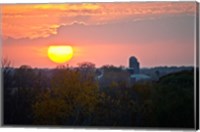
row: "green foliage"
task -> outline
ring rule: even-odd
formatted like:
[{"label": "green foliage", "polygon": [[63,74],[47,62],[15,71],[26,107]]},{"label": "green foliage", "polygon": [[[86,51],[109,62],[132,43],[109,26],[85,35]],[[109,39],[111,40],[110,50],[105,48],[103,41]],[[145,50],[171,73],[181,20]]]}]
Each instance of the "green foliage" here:
[{"label": "green foliage", "polygon": [[155,106],[155,105],[152,99],[153,95],[152,95],[155,89],[154,89],[156,85],[151,82],[138,82],[140,83],[136,83],[133,87],[133,91],[134,90],[137,96],[137,103],[138,111],[140,118],[140,123],[137,125],[142,126],[150,127],[155,125],[155,117],[156,115],[154,110]]},{"label": "green foliage", "polygon": [[123,70],[118,71],[114,71],[110,70],[112,71],[107,70],[109,71],[104,71],[104,75],[100,81],[101,88],[102,87],[108,87],[115,88],[113,87],[118,88],[124,88],[124,89],[129,87],[130,78],[129,77],[129,73],[126,71],[121,71]]},{"label": "green foliage", "polygon": [[194,72],[192,71],[182,71],[184,72],[180,72],[169,74],[160,78],[158,82],[146,82],[148,83],[142,82],[138,83],[133,86],[133,90],[135,91],[138,96],[138,100],[137,104],[139,108],[138,110],[140,114],[141,119],[141,123],[140,126],[170,128],[168,127],[175,128],[193,128],[194,126]]},{"label": "green foliage", "polygon": [[[95,79],[95,64],[86,62],[79,64],[79,68],[71,68],[63,66],[60,66],[56,69],[46,72],[35,69],[25,65],[17,69],[12,69],[15,72],[11,72],[11,68],[5,69],[4,76],[4,124],[17,124],[58,125],[101,126],[144,127],[156,127],[163,128],[167,127],[180,128],[194,128],[194,71],[185,71],[169,74],[160,78],[157,82],[136,82],[133,86],[129,85],[129,74],[121,68],[110,66],[103,66],[104,74],[103,79],[98,82]],[[101,85],[102,81],[105,85]]]},{"label": "green foliage", "polygon": [[[70,122],[74,125],[79,124],[83,124],[85,120],[81,120],[82,117],[86,117],[91,118],[91,115],[97,102],[97,94],[98,86],[96,82],[91,79],[87,78],[83,80],[82,79],[80,71],[71,70],[66,68],[62,68],[64,69],[57,69],[57,71],[54,75],[51,81],[51,88],[45,92],[40,95],[40,96],[34,105],[35,121],[39,124],[67,124],[68,122],[67,118],[71,118]],[[53,115],[50,118],[49,115]]]},{"label": "green foliage", "polygon": [[140,101],[144,101],[150,99],[152,95],[153,89],[154,91],[155,84],[154,84],[151,82],[138,82],[140,83],[136,83],[133,87],[133,89],[138,95],[139,97],[140,95]]},{"label": "green foliage", "polygon": [[61,121],[68,117],[66,117],[66,113],[70,113],[72,110],[73,109],[69,106],[65,104],[65,100],[57,97],[51,97],[50,92],[46,91],[45,93],[41,94],[43,96],[39,98],[41,100],[36,100],[36,102],[33,107],[35,116],[35,124],[42,125],[53,125],[62,123]]},{"label": "green foliage", "polygon": [[[115,95],[103,92],[99,95],[99,101],[95,111],[95,113],[92,126],[93,125],[102,126],[130,126],[135,125],[134,119],[136,114],[136,107],[135,102],[130,94],[124,89],[123,91],[119,92],[115,92]],[[115,90],[117,89],[112,89]]]},{"label": "green foliage", "polygon": [[183,71],[185,72],[181,72],[168,75],[160,79],[157,86],[153,96],[154,103],[156,106],[155,110],[157,118],[157,122],[159,126],[164,127],[177,127],[181,128],[185,127],[186,128],[190,128],[194,127],[194,72],[192,71]]}]

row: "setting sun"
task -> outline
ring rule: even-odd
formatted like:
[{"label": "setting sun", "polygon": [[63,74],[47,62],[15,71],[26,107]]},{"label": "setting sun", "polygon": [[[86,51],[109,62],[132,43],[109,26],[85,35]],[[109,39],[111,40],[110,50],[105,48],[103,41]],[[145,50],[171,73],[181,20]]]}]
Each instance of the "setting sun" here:
[{"label": "setting sun", "polygon": [[64,63],[70,60],[73,56],[73,50],[71,46],[49,46],[48,51],[48,56],[50,59],[51,60],[56,63]]}]

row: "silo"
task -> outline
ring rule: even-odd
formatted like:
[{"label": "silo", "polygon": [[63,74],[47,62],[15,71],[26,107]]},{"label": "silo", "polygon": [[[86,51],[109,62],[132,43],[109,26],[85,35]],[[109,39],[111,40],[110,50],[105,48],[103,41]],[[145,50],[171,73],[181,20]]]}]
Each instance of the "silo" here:
[{"label": "silo", "polygon": [[140,65],[136,57],[132,56],[129,58],[129,68],[132,69],[133,69],[133,74],[139,74],[140,70]]}]

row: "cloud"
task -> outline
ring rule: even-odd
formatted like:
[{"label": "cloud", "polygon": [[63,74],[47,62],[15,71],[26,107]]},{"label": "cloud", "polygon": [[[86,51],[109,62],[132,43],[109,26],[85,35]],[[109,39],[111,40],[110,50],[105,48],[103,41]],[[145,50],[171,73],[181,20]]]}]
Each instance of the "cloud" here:
[{"label": "cloud", "polygon": [[16,39],[25,38],[34,39],[39,38],[43,38],[47,37],[51,35],[57,35],[59,27],[67,25],[73,25],[74,22],[79,23],[83,23],[86,25],[96,25],[103,24],[116,23],[122,21],[135,21],[155,18],[157,17],[161,17],[164,15],[172,15],[172,16],[176,15],[185,14],[194,15],[196,4],[195,2],[172,2],[174,3],[166,2],[150,2],[146,3],[88,3],[82,4],[84,3],[74,4],[31,4],[19,5],[21,4],[15,5],[1,5],[2,9],[2,34],[4,39],[10,37]]}]

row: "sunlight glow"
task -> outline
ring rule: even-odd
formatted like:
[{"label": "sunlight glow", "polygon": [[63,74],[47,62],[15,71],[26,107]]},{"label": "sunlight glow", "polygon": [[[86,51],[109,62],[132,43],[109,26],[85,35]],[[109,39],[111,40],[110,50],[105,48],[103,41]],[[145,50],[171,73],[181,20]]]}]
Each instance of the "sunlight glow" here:
[{"label": "sunlight glow", "polygon": [[73,56],[73,48],[70,46],[49,46],[48,51],[48,56],[50,59],[51,60],[56,63],[64,63],[70,60]]}]

